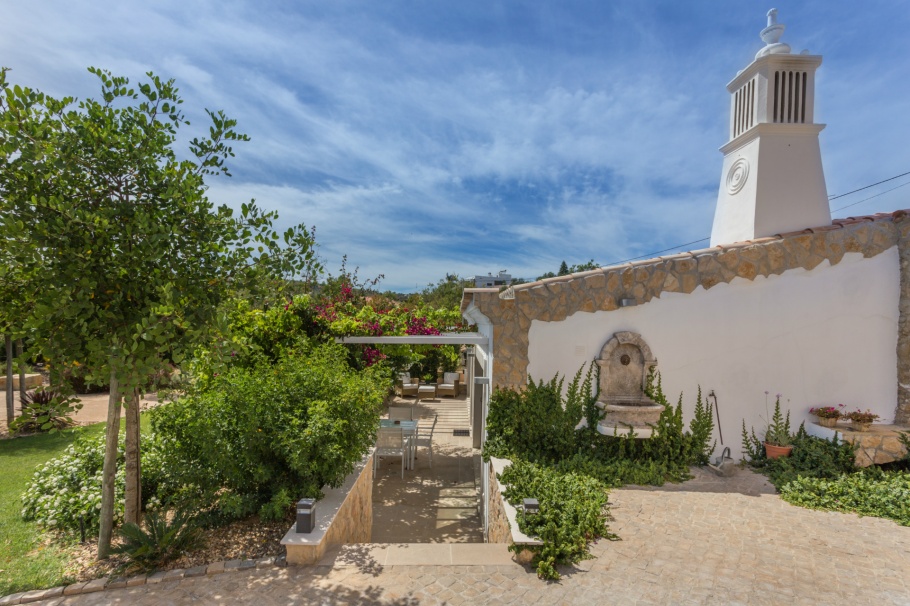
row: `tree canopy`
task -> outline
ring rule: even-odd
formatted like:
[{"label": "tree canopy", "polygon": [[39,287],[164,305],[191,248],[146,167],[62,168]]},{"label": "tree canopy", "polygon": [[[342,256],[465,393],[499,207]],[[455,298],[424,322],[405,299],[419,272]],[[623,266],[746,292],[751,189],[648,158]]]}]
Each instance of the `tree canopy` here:
[{"label": "tree canopy", "polygon": [[[0,71],[0,225],[4,258],[16,272],[16,280],[0,280],[0,286],[16,285],[20,316],[6,321],[22,325],[40,351],[57,367],[79,367],[89,381],[112,380],[112,400],[125,393],[138,403],[138,390],[170,362],[179,363],[191,350],[226,324],[220,318],[221,304],[235,291],[256,289],[276,275],[311,275],[319,270],[312,231],[300,225],[280,235],[272,228],[276,215],[259,209],[254,202],[244,204],[238,217],[226,206],[215,207],[206,196],[205,176],[230,175],[225,160],[234,156],[233,143],[249,140],[223,112],[207,111],[211,122],[206,136],[192,139],[184,159],[175,152],[178,128],[188,124],[180,108],[183,102],[174,83],[148,73],[148,80],[133,87],[127,79],[93,67],[89,69],[101,82],[101,100],[55,99],[41,92],[7,82],[7,70]],[[109,449],[116,446],[117,423],[109,416]]]}]

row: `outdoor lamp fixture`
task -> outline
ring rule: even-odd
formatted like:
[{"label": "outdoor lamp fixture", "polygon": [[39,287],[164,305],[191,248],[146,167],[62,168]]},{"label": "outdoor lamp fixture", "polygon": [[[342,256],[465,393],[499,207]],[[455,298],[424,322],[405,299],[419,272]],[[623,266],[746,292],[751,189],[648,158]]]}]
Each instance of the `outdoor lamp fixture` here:
[{"label": "outdoor lamp fixture", "polygon": [[522,504],[525,515],[535,514],[539,513],[539,503],[538,499],[534,498],[524,498]]},{"label": "outdoor lamp fixture", "polygon": [[622,298],[624,299],[620,299],[620,307],[627,307],[636,306],[637,304],[637,300],[633,298]]},{"label": "outdoor lamp fixture", "polygon": [[311,498],[304,498],[297,502],[297,510],[296,533],[311,533],[315,527],[315,504],[316,500]]}]

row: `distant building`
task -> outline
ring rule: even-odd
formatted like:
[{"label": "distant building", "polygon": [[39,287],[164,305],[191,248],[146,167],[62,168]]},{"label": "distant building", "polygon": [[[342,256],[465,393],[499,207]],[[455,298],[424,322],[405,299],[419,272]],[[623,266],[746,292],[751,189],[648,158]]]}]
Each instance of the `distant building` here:
[{"label": "distant building", "polygon": [[475,283],[476,288],[506,286],[510,285],[512,281],[512,276],[505,271],[507,270],[502,270],[495,276],[491,274],[491,273],[485,276],[476,276],[473,278]]}]

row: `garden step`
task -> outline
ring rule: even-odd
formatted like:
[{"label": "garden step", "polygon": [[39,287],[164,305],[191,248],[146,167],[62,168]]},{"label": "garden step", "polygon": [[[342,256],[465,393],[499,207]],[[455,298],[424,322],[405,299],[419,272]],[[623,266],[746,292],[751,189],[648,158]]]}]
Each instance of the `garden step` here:
[{"label": "garden step", "polygon": [[362,567],[366,565],[375,566],[415,566],[438,565],[466,566],[489,565],[501,565],[520,566],[513,560],[507,544],[469,543],[425,543],[381,544],[372,543],[366,544],[343,545],[331,548],[316,565],[339,567],[347,566]]}]

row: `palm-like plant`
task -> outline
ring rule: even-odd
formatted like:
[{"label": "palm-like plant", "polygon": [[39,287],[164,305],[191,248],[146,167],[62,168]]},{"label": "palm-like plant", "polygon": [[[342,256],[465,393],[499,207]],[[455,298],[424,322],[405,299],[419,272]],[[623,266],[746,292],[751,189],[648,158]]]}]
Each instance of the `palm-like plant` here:
[{"label": "palm-like plant", "polygon": [[123,542],[113,549],[111,553],[127,555],[128,561],[123,568],[135,570],[151,570],[157,568],[187,552],[197,548],[203,543],[203,532],[195,523],[193,511],[190,507],[184,506],[176,509],[171,517],[165,509],[151,511],[146,514],[144,528],[132,523],[125,523],[119,532]]}]

